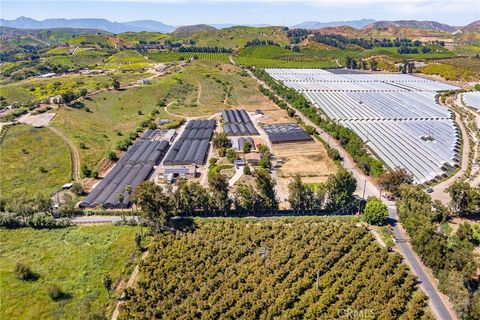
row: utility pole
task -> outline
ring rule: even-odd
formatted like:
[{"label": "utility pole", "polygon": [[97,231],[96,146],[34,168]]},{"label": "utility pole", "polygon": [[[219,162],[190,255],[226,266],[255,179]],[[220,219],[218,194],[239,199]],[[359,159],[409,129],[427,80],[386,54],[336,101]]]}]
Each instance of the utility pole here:
[{"label": "utility pole", "polygon": [[366,186],[367,180],[365,177],[364,181],[363,194],[362,199],[365,200]]}]

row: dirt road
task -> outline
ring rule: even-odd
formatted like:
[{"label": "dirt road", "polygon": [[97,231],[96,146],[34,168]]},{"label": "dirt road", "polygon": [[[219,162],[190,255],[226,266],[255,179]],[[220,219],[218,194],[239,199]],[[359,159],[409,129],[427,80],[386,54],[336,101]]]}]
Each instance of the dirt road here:
[{"label": "dirt road", "polygon": [[72,179],[76,181],[80,181],[81,180],[80,169],[80,158],[78,150],[75,145],[71,140],[58,130],[57,129],[50,126],[46,126],[46,127],[66,142],[69,148],[71,156],[72,168]]}]

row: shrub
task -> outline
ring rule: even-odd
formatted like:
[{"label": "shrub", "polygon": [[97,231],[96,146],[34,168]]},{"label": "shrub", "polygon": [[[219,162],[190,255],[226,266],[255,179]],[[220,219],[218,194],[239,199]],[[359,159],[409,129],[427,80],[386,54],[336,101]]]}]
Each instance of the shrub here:
[{"label": "shrub", "polygon": [[60,287],[54,284],[50,284],[47,288],[47,292],[50,298],[55,301],[58,300],[59,300],[64,297],[65,294],[63,292],[60,288]]},{"label": "shrub", "polygon": [[27,266],[21,263],[17,263],[14,270],[14,274],[17,279],[25,281],[33,281],[38,279],[38,275],[34,272]]},{"label": "shrub", "polygon": [[328,156],[334,161],[341,160],[341,156],[338,150],[334,148],[329,148],[327,152]]},{"label": "shrub", "polygon": [[374,197],[370,197],[367,202],[363,215],[363,220],[368,223],[374,225],[384,225],[389,215],[387,206],[378,199]]},{"label": "shrub", "polygon": [[81,172],[82,176],[86,178],[91,177],[92,173],[91,169],[89,169],[87,165],[84,163],[81,167]]},{"label": "shrub", "polygon": [[109,151],[108,155],[108,159],[111,161],[117,161],[118,159],[118,158],[115,152],[113,151]]},{"label": "shrub", "polygon": [[236,154],[234,150],[232,149],[228,149],[226,152],[226,156],[229,161],[233,163],[236,158]]},{"label": "shrub", "polygon": [[80,196],[84,194],[84,188],[82,184],[78,182],[74,182],[76,183],[73,183],[71,190],[75,195]]}]

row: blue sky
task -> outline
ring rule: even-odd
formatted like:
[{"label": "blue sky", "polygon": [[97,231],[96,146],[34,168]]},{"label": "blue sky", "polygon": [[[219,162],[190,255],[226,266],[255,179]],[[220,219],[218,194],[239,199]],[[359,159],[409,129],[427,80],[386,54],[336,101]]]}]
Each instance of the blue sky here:
[{"label": "blue sky", "polygon": [[305,21],[319,21],[323,22],[341,20],[355,20],[365,18],[371,18],[377,20],[397,20],[402,19],[433,20],[454,25],[464,25],[480,18],[480,1],[476,0],[321,0],[158,0],[121,0],[81,1],[75,0],[53,1],[38,0],[16,1],[0,0],[0,16],[5,19],[14,19],[20,16],[25,16],[40,20],[51,18],[103,18],[118,22],[145,19],[157,20],[172,25],[182,25],[204,23],[217,23],[252,24],[265,23],[275,25],[291,25]]}]

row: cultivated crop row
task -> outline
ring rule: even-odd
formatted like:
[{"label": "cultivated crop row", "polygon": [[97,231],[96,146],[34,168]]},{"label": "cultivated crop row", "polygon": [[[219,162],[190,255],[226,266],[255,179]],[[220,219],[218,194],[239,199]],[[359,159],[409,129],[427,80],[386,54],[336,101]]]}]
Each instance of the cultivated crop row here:
[{"label": "cultivated crop row", "polygon": [[[151,246],[148,257],[141,267],[138,285],[127,293],[128,298],[121,312],[121,319],[159,318],[254,319],[286,318],[291,319],[327,319],[338,318],[340,314],[354,304],[358,310],[367,310],[373,318],[396,319],[408,310],[408,303],[417,289],[415,279],[409,273],[399,257],[380,248],[364,228],[356,227],[353,221],[301,218],[289,221],[196,221],[196,230],[191,233],[161,235]],[[423,314],[423,306],[416,311]]]},{"label": "cultivated crop row", "polygon": [[229,54],[225,53],[219,53],[185,52],[157,52],[155,53],[149,53],[148,56],[153,60],[157,62],[161,62],[166,63],[174,62],[191,59],[191,58],[205,60],[216,60],[224,62],[229,62]]}]

